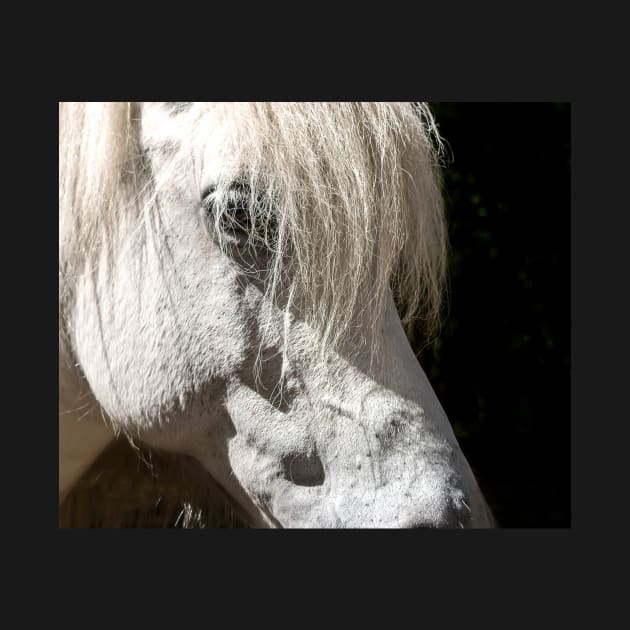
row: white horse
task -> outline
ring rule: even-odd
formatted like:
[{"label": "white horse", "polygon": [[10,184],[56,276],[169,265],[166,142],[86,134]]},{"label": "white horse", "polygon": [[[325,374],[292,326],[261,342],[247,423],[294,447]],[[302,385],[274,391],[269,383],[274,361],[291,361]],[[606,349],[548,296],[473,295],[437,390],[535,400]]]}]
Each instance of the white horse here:
[{"label": "white horse", "polygon": [[340,527],[347,528],[492,527],[492,516],[440,404],[405,336],[403,324],[420,317],[429,336],[438,322],[445,271],[446,237],[439,178],[440,139],[428,107],[394,103],[144,103],[60,103],[60,414],[60,503],[103,449],[121,432],[152,447],[195,457],[257,527]]}]

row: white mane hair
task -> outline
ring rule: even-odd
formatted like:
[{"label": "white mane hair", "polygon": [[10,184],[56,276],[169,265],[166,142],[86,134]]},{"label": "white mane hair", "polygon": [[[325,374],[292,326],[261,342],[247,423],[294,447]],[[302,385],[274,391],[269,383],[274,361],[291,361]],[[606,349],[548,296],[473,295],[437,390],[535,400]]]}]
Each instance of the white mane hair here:
[{"label": "white mane hair", "polygon": [[[275,300],[283,293],[309,323],[321,333],[322,346],[335,345],[360,321],[377,329],[390,286],[403,310],[401,317],[405,325],[420,317],[428,338],[438,326],[445,275],[447,239],[442,200],[439,162],[443,148],[432,114],[426,104],[325,102],[319,103],[210,103],[193,111],[192,133],[182,139],[164,173],[151,173],[139,144],[139,105],[130,102],[105,103],[61,103],[59,192],[60,214],[60,285],[63,295],[71,294],[74,275],[88,271],[100,260],[111,259],[118,245],[114,234],[141,235],[140,225],[148,217],[160,191],[198,166],[202,149],[208,138],[208,120],[224,119],[233,156],[240,166],[239,177],[247,180],[252,200],[250,211],[258,216],[258,225],[273,219],[274,231],[251,233],[252,242],[263,238],[271,253],[266,291]],[[217,199],[226,199],[230,178],[216,182]],[[219,201],[218,218],[226,206]]]}]

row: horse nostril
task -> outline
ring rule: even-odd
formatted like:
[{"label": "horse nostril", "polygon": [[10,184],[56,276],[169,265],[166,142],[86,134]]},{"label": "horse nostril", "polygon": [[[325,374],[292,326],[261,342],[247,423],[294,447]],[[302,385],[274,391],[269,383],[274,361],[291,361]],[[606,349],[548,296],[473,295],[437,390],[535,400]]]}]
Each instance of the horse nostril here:
[{"label": "horse nostril", "polygon": [[294,454],[284,457],[282,461],[285,478],[297,485],[304,486],[315,486],[323,484],[325,477],[323,466],[320,458],[315,452],[308,454]]}]

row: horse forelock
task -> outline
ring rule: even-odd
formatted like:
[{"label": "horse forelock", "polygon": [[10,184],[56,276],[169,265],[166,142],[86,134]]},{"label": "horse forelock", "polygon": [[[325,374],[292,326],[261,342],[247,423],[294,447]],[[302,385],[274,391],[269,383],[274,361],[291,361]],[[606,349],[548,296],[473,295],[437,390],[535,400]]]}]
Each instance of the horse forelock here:
[{"label": "horse forelock", "polygon": [[[438,325],[445,271],[446,235],[439,178],[440,139],[428,106],[397,103],[213,103],[197,105],[178,115],[187,117],[190,134],[179,137],[172,163],[177,165],[190,156],[202,156],[205,139],[219,118],[228,131],[227,136],[242,177],[248,180],[252,197],[270,200],[265,212],[273,213],[277,224],[268,289],[272,295],[290,278],[291,294],[309,322],[321,331],[324,342],[334,345],[346,335],[358,313],[374,327],[378,326],[390,285],[405,305],[404,322],[420,316],[428,334]],[[142,175],[143,161],[139,138],[140,109],[132,103],[65,103],[60,105],[60,270],[63,281],[97,260],[101,252],[110,253],[121,221],[128,221],[130,230],[152,205],[146,179]],[[218,186],[228,187],[229,181],[217,181]]]}]

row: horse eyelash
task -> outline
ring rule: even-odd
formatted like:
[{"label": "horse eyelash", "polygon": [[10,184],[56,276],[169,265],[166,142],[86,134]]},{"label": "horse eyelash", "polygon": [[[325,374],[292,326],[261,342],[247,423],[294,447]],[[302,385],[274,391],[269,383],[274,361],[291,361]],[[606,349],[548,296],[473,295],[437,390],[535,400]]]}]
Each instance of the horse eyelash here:
[{"label": "horse eyelash", "polygon": [[[264,202],[262,198],[255,199],[252,205],[252,199],[250,194],[245,186],[237,186],[227,192],[224,211],[221,214],[220,220],[224,218],[230,221],[232,226],[242,229],[249,232],[251,229],[250,224],[253,218],[255,223],[259,220],[267,226],[273,225],[272,217],[261,210],[264,206]],[[204,193],[202,200],[202,205],[205,211],[212,215],[216,213],[215,203],[216,191],[216,187],[209,187]],[[234,218],[240,214],[246,220],[244,225]]]}]

